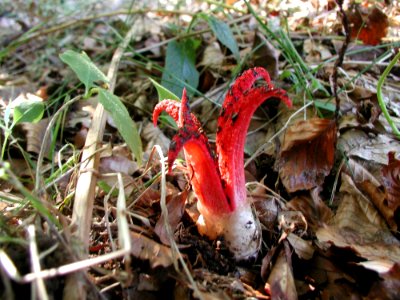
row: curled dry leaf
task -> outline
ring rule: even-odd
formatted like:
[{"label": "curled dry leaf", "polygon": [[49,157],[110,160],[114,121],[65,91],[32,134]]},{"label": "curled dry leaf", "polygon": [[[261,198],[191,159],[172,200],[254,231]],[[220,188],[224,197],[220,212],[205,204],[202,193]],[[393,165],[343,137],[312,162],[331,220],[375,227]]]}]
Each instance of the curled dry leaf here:
[{"label": "curled dry leaf", "polygon": [[44,151],[44,156],[48,156],[50,148],[51,142],[51,138],[44,142],[43,149],[42,147],[43,139],[49,122],[49,118],[45,118],[36,123],[23,123],[22,126],[26,134],[27,148],[26,150],[29,152],[36,153],[38,154],[40,151]]},{"label": "curled dry leaf", "polygon": [[302,120],[290,127],[286,133],[281,151],[279,166],[279,175],[286,189],[290,192],[294,192],[300,190],[307,190],[320,185],[324,182],[325,177],[329,174],[334,162],[335,147],[336,139],[336,123],[332,120],[315,118],[306,121]]},{"label": "curled dry leaf", "polygon": [[393,152],[389,152],[389,165],[382,167],[382,176],[384,189],[381,188],[381,185],[377,185],[368,180],[363,181],[361,184],[362,190],[366,193],[385,219],[389,226],[394,232],[398,231],[400,224],[400,161],[396,159]]},{"label": "curled dry leaf", "polygon": [[339,248],[351,250],[358,256],[370,262],[369,264],[363,264],[364,267],[380,272],[389,270],[395,263],[400,261],[400,242],[393,236],[380,215],[362,192],[359,191],[350,177],[346,174],[342,174],[342,184],[340,192],[342,201],[339,206],[336,214],[330,225],[318,229],[316,235],[320,244],[329,247],[333,245]]},{"label": "curled dry leaf", "polygon": [[310,196],[306,195],[297,196],[288,202],[287,207],[288,209],[296,211],[300,211],[304,216],[309,226],[314,232],[320,227],[329,222],[333,216],[333,212],[331,210],[322,200],[319,195],[320,188],[316,188],[311,191]]}]

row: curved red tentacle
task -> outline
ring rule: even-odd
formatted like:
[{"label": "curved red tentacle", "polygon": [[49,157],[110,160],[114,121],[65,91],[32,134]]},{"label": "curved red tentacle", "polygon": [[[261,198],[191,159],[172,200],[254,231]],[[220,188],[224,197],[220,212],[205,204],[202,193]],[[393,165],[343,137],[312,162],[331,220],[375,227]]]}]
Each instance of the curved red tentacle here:
[{"label": "curved red tentacle", "polygon": [[218,166],[208,143],[208,140],[202,129],[199,120],[191,113],[185,89],[184,89],[181,103],[173,100],[165,100],[157,104],[153,112],[153,122],[156,125],[158,117],[162,111],[166,111],[177,123],[179,128],[178,132],[172,139],[168,153],[168,164],[170,167],[169,172],[173,171],[171,167],[182,149],[184,150],[186,160],[190,174],[192,186],[195,193],[204,208],[210,213],[214,213],[219,214],[231,212],[231,207],[226,199],[221,182]]},{"label": "curved red tentacle", "polygon": [[[233,95],[234,92],[229,92],[223,105],[220,116],[218,119],[218,128],[216,140],[219,170],[221,175],[221,179],[227,198],[231,199],[234,209],[246,200],[245,178],[243,165],[244,161],[243,153],[247,132],[252,116],[257,108],[266,100],[273,97],[281,100],[290,108],[292,104],[285,91],[281,89],[270,89],[270,87],[262,86],[248,89],[237,95]],[[239,77],[238,82],[242,82],[243,78]],[[240,90],[237,86],[235,90]],[[247,75],[252,73],[245,72]]]}]

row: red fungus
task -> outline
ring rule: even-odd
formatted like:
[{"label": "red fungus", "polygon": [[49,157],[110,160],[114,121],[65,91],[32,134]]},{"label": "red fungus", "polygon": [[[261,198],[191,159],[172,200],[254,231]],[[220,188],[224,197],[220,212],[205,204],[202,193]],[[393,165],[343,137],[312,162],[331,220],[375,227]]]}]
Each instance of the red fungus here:
[{"label": "red fungus", "polygon": [[[254,68],[244,72],[230,88],[224,101],[218,121],[218,129],[216,137],[216,146],[217,158],[215,158],[209,146],[207,137],[203,132],[199,121],[190,111],[185,89],[184,89],[181,103],[171,100],[164,100],[155,107],[153,114],[153,121],[156,126],[159,114],[164,110],[177,122],[179,129],[177,134],[173,137],[168,154],[168,162],[171,170],[172,164],[183,147],[188,168],[192,174],[190,176],[193,189],[198,199],[198,207],[201,215],[197,223],[200,232],[213,240],[218,236],[223,236],[227,246],[237,260],[243,260],[257,255],[261,242],[261,231],[259,223],[252,210],[250,201],[246,197],[245,179],[243,161],[243,153],[247,130],[253,114],[260,104],[269,98],[279,98],[290,108],[291,102],[284,90],[274,88],[266,70],[262,68]],[[265,85],[255,86],[257,79],[264,79]]]}]

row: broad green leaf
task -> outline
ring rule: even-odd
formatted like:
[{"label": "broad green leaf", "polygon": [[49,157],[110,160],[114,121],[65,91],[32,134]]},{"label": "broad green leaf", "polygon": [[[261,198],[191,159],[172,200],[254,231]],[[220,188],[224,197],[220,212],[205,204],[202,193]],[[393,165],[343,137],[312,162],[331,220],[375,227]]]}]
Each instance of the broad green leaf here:
[{"label": "broad green leaf", "polygon": [[135,124],[131,118],[126,108],[118,97],[114,95],[105,89],[99,88],[99,100],[100,102],[111,116],[121,135],[135,156],[140,165],[142,161],[142,146],[141,139]]},{"label": "broad green leaf", "polygon": [[224,22],[219,20],[213,16],[208,16],[207,19],[208,22],[210,27],[219,41],[231,51],[235,57],[238,62],[240,58],[239,49],[237,43],[228,24]]},{"label": "broad green leaf", "polygon": [[13,114],[13,125],[23,122],[37,123],[38,122],[42,119],[44,112],[44,104],[40,101],[31,100],[27,100],[19,103],[14,107]]},{"label": "broad green leaf", "polygon": [[103,82],[108,83],[108,79],[107,78],[90,59],[85,52],[80,53],[70,50],[68,50],[60,55],[60,59],[65,63],[75,72],[79,79],[85,86],[85,95],[87,95],[90,89],[95,86],[94,82],[99,81]]},{"label": "broad green leaf", "polygon": [[165,99],[168,99],[180,101],[180,98],[172,92],[167,89],[151,78],[149,78],[151,82],[152,82],[156,89],[159,97],[159,101],[161,101]]},{"label": "broad green leaf", "polygon": [[162,78],[161,85],[176,95],[181,95],[184,87],[190,87],[187,92],[190,94],[192,90],[191,88],[197,88],[199,81],[199,73],[195,67],[196,49],[199,45],[198,41],[191,39],[187,39],[182,41],[171,41],[168,45],[166,55],[166,60],[164,72]]}]

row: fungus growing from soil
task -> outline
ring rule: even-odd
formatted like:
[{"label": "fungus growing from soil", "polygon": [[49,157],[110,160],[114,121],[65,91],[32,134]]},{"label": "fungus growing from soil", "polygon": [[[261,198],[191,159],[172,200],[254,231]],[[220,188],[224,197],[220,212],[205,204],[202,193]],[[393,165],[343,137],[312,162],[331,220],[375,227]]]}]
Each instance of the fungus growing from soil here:
[{"label": "fungus growing from soil", "polygon": [[[157,104],[153,112],[153,122],[156,127],[160,112],[165,111],[176,121],[179,128],[177,134],[173,137],[168,154],[168,162],[171,172],[173,163],[182,149],[183,149],[190,176],[193,189],[198,201],[198,209],[201,214],[197,222],[198,228],[200,233],[212,239],[222,236],[228,248],[237,260],[245,260],[257,256],[261,243],[261,229],[257,218],[252,209],[251,203],[246,195],[244,164],[244,148],[247,132],[252,116],[257,108],[266,100],[270,98],[277,98],[284,102],[290,108],[292,104],[285,91],[274,87],[271,82],[268,72],[264,68],[257,67],[246,71],[239,77],[228,91],[219,116],[216,137],[216,158],[214,155],[198,120],[190,111],[186,90],[183,89],[182,102],[171,100],[164,100]],[[263,84],[256,83],[258,79],[263,79]]]}]

